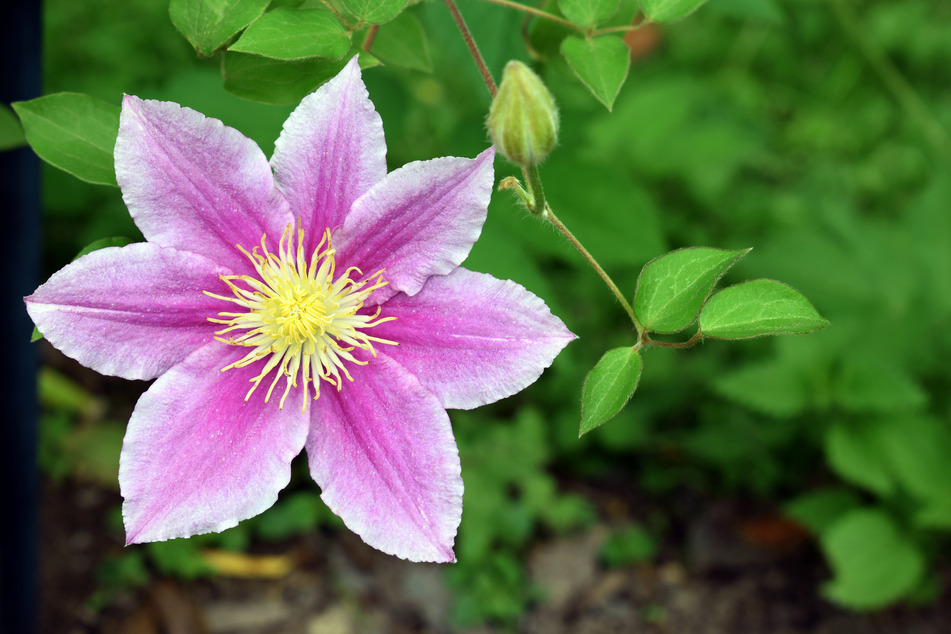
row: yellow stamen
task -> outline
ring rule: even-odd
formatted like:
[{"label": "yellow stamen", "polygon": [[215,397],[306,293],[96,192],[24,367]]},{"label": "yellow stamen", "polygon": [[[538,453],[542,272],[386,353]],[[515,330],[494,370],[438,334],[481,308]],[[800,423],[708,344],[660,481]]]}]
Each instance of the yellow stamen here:
[{"label": "yellow stamen", "polygon": [[204,291],[209,296],[233,303],[243,308],[246,312],[222,312],[208,321],[226,326],[215,333],[217,340],[227,344],[252,348],[243,358],[221,369],[241,368],[266,359],[260,373],[251,379],[252,386],[245,397],[245,402],[270,373],[277,370],[264,398],[268,402],[280,378],[284,376],[285,386],[278,405],[281,409],[291,389],[300,386],[304,389],[302,411],[306,408],[310,383],[314,386],[314,401],[320,396],[320,380],[326,381],[341,390],[342,376],[353,382],[346,364],[367,365],[350,354],[357,348],[376,354],[373,343],[396,345],[395,342],[368,335],[362,331],[396,318],[380,316],[380,307],[372,314],[358,314],[367,298],[376,290],[386,285],[382,270],[362,281],[354,281],[352,275],[363,276],[359,268],[351,267],[335,280],[336,267],[329,229],[325,231],[321,241],[308,261],[303,250],[304,230],[298,228],[295,248],[293,227],[289,225],[282,234],[277,253],[269,253],[262,235],[261,244],[250,252],[238,245],[238,249],[252,262],[258,278],[248,275],[220,276],[234,295],[230,297]]}]

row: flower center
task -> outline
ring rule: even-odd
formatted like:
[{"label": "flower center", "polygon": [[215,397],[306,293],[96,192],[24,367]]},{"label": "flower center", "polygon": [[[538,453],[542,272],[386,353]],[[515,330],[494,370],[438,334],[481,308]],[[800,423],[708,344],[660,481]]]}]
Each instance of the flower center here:
[{"label": "flower center", "polygon": [[303,409],[307,404],[310,383],[314,384],[315,400],[320,396],[320,378],[341,390],[341,375],[353,381],[347,369],[347,363],[366,365],[351,354],[357,347],[377,356],[372,342],[393,345],[397,343],[368,335],[363,330],[395,319],[395,317],[380,318],[380,307],[372,314],[358,314],[366,299],[377,289],[388,284],[382,279],[383,269],[360,283],[350,278],[352,273],[363,276],[358,267],[351,267],[335,279],[336,268],[329,230],[325,230],[323,238],[308,261],[303,250],[304,231],[298,228],[295,248],[293,227],[289,225],[282,235],[277,253],[269,253],[262,235],[261,244],[250,252],[238,246],[254,265],[258,277],[247,275],[220,276],[234,294],[231,298],[204,291],[207,295],[236,304],[245,310],[241,312],[223,312],[209,321],[227,326],[215,333],[217,340],[227,344],[252,348],[245,357],[221,370],[244,367],[267,358],[261,372],[250,380],[253,384],[245,397],[246,402],[265,377],[276,370],[265,397],[267,403],[280,378],[285,377],[285,388],[279,404],[281,409],[291,389],[301,384],[303,388]]}]

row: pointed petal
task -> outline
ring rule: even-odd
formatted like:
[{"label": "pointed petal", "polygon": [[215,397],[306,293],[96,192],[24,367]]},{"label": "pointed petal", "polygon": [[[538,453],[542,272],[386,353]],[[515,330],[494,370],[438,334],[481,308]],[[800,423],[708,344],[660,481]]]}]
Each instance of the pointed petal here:
[{"label": "pointed petal", "polygon": [[122,448],[119,476],[127,543],[149,542],[224,530],[271,507],[290,479],[290,462],[302,449],[307,435],[307,415],[301,411],[300,402],[291,395],[282,410],[274,400],[266,404],[260,389],[244,400],[257,365],[220,372],[222,368],[239,359],[247,350],[213,341],[161,376],[140,399],[132,415]]},{"label": "pointed petal", "polygon": [[254,142],[221,122],[174,103],[140,99],[129,95],[124,98],[115,153],[117,180],[133,219],[149,241],[203,254],[241,274],[252,270],[249,262],[234,246],[240,244],[249,250],[259,243],[264,232],[277,239],[293,219],[286,202],[274,186],[272,173],[264,155]]},{"label": "pointed petal", "polygon": [[490,148],[474,159],[447,157],[407,164],[391,173],[355,202],[344,224],[337,246],[339,261],[347,266],[357,266],[367,276],[385,268],[384,279],[390,283],[374,295],[373,300],[379,302],[399,291],[414,295],[430,276],[448,274],[467,257],[483,226],[494,180],[493,165],[494,149]]},{"label": "pointed petal", "polygon": [[373,327],[373,336],[398,342],[398,346],[386,346],[384,352],[416,376],[425,387],[433,391],[444,407],[468,409],[490,403],[520,391],[535,381],[567,344],[576,338],[539,298],[516,283],[458,267],[450,275],[430,278],[420,292],[414,296],[396,295],[383,306],[382,316],[397,318]]},{"label": "pointed petal", "polygon": [[314,241],[305,250],[309,253],[320,239],[324,229],[340,227],[353,202],[386,174],[385,145],[382,121],[370,100],[361,76],[359,65],[355,56],[340,73],[302,101],[286,121],[271,160],[278,186],[289,202],[293,211],[307,232],[306,238]]},{"label": "pointed petal", "polygon": [[231,273],[204,256],[148,243],[139,243],[120,248],[108,248],[92,252],[61,269],[25,300],[29,314],[40,331],[58,350],[98,372],[130,379],[150,379],[160,375],[193,351],[213,340],[216,326],[206,320],[230,305],[205,295],[203,290],[229,296],[229,289],[218,276]]},{"label": "pointed petal", "polygon": [[413,561],[453,562],[452,544],[461,518],[463,487],[458,453],[447,414],[433,395],[402,367],[382,354],[365,366],[349,366],[354,382],[345,382],[340,393],[325,384],[313,410],[307,452],[312,476],[322,489],[322,497],[330,509],[341,517],[347,526],[374,548]]}]

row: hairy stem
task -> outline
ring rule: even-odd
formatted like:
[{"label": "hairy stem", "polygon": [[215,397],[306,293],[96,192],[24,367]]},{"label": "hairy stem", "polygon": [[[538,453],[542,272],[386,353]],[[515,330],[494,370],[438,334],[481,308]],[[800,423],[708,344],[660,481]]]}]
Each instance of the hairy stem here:
[{"label": "hairy stem", "polygon": [[379,29],[379,25],[372,25],[368,30],[361,46],[361,49],[366,52],[370,52],[371,49],[377,35]]},{"label": "hairy stem", "polygon": [[349,24],[340,12],[327,0],[321,0],[324,5],[330,10],[341,23],[345,28],[348,31],[352,33],[356,28],[355,26]]},{"label": "hairy stem", "polygon": [[[527,166],[523,165],[522,169],[531,198],[529,208],[533,213],[551,222],[556,228],[584,258],[600,277],[619,301],[635,327],[638,341],[644,336],[644,329],[639,323],[630,304],[615,283],[583,245],[557,217],[545,200],[542,182],[536,166],[532,165]],[[473,37],[456,5],[454,0],[444,0],[458,27],[492,97],[497,94],[497,87],[492,77]],[[513,178],[513,182],[503,183],[503,188],[515,187],[524,196],[524,191]]]},{"label": "hairy stem", "polygon": [[684,349],[692,347],[702,340],[703,336],[699,330],[688,340],[684,342],[665,342],[653,340],[645,333],[640,337],[640,341],[645,345],[671,348]]},{"label": "hairy stem", "polygon": [[454,0],[444,0],[465,41],[467,46],[492,97],[496,97],[497,87],[472,35]]},{"label": "hairy stem", "polygon": [[531,199],[529,206],[529,211],[534,215],[542,215],[545,213],[546,203],[543,185],[536,165],[523,165],[522,168],[523,175],[529,188]]},{"label": "hairy stem", "polygon": [[530,14],[534,16],[549,20],[577,31],[583,32],[579,27],[567,20],[559,16],[552,14],[540,9],[509,0],[486,0],[487,2],[510,8]]},{"label": "hairy stem", "polygon": [[585,259],[601,278],[618,300],[631,320],[637,332],[637,339],[641,340],[644,331],[637,319],[631,305],[611,278],[581,243],[554,213],[550,205],[546,205],[544,212],[541,216],[551,222],[555,227]]}]

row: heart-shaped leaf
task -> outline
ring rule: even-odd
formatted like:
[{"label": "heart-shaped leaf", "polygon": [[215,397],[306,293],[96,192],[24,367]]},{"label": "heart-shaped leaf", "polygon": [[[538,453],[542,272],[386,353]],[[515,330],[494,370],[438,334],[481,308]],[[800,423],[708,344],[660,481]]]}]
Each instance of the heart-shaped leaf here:
[{"label": "heart-shaped leaf", "polygon": [[282,60],[296,60],[314,57],[338,59],[348,52],[350,45],[350,36],[336,17],[328,11],[315,9],[307,10],[277,9],[266,14],[249,26],[239,39],[228,50],[249,53]]},{"label": "heart-shaped leaf", "polygon": [[574,24],[583,27],[590,27],[609,19],[617,11],[619,0],[558,0],[559,8],[566,18]]},{"label": "heart-shaped leaf", "polygon": [[611,110],[621,87],[625,81],[630,63],[630,50],[620,37],[612,36],[605,36],[592,39],[570,36],[561,43],[561,52],[574,72],[595,97]]}]

